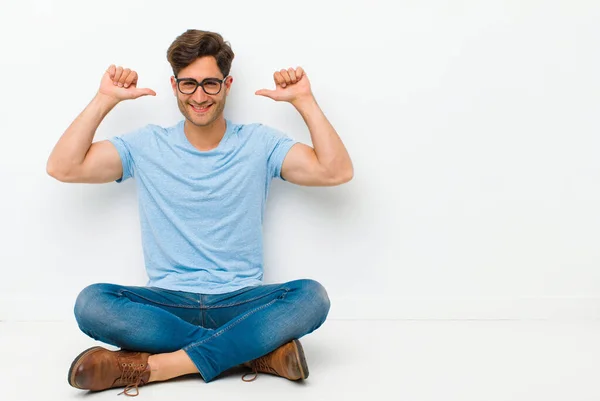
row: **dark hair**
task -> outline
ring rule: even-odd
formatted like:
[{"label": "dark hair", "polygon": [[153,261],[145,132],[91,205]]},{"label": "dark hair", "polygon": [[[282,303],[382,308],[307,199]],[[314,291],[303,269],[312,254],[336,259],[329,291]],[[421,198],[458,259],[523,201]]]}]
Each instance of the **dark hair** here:
[{"label": "dark hair", "polygon": [[224,77],[228,76],[230,71],[234,55],[229,43],[224,41],[223,37],[219,33],[190,29],[185,32],[176,38],[167,51],[167,58],[171,66],[176,77],[181,70],[193,63],[196,59],[206,56],[213,56],[216,60],[218,66]]}]

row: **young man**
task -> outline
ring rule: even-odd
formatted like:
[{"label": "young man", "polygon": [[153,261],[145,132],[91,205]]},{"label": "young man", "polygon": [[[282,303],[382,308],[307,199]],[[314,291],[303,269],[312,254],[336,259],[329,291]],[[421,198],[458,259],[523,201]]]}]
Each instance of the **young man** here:
[{"label": "young man", "polygon": [[299,338],[317,329],[325,320],[329,310],[329,300],[325,289],[314,280],[300,280],[274,285],[262,284],[263,269],[262,228],[264,208],[271,181],[275,176],[299,185],[330,186],[345,183],[353,177],[352,162],[342,142],[314,99],[306,73],[300,68],[277,71],[274,75],[276,90],[258,90],[256,94],[292,104],[302,116],[310,132],[314,148],[298,143],[275,130],[259,124],[240,125],[224,119],[223,112],[234,79],[229,75],[234,54],[228,43],[217,33],[189,29],[173,42],[166,55],[175,75],[170,80],[178,106],[185,119],[176,125],[166,128],[150,125],[126,135],[92,143],[95,132],[105,116],[121,101],[155,94],[153,90],[137,88],[137,72],[111,65],[103,76],[97,95],[60,138],[48,160],[47,172],[64,183],[105,183],[135,178],[137,184],[145,264],[149,279],[146,287],[131,287],[109,284],[94,284],[84,289],[75,302],[75,316],[81,330],[92,338],[122,348],[117,352],[94,346],[74,359],[67,378],[72,387],[97,391],[122,386],[126,395],[138,395],[138,386],[154,381],[162,381],[186,374],[199,373],[207,383],[227,369],[243,363],[255,372],[266,372],[295,380],[305,379],[309,374]]}]

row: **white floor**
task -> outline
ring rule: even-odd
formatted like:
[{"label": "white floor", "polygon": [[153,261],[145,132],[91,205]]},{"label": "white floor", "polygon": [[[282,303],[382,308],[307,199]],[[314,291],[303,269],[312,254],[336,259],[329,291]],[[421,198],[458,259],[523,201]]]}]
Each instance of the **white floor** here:
[{"label": "white floor", "polygon": [[[267,375],[260,375],[254,383],[241,382],[238,371],[207,384],[194,377],[140,387],[140,395],[135,400],[359,400],[408,400],[465,401],[474,400],[573,401],[600,400],[600,322],[488,321],[328,321],[321,329],[302,340],[310,369],[310,377],[302,384]],[[0,401],[43,400],[115,400],[119,391],[115,389],[94,393],[73,389],[67,384],[66,377],[72,359],[83,349],[96,344],[78,331],[74,323],[41,322],[37,323],[6,323],[0,323]]]}]

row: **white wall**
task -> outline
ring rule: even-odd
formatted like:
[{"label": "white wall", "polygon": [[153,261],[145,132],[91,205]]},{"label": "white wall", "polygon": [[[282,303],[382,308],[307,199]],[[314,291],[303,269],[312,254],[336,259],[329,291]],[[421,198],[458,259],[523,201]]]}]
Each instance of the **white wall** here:
[{"label": "white wall", "polygon": [[308,1],[151,2],[14,0],[2,2],[0,21],[0,91],[2,131],[0,151],[0,239],[1,243],[0,320],[72,319],[72,304],[81,287],[94,282],[113,282],[131,285],[145,284],[134,183],[78,186],[56,182],[44,173],[47,156],[63,131],[92,98],[105,68],[112,63],[129,66],[140,72],[140,85],[154,88],[159,96],[123,103],[108,116],[96,135],[99,140],[151,123],[169,125],[181,119],[169,86],[170,70],[164,54],[173,39],[188,28],[216,30],[231,42],[236,55],[232,72],[235,79],[225,116],[237,122],[265,122],[308,144],[309,134],[293,107],[255,96],[253,91],[270,85],[273,70],[302,64],[308,73],[318,100],[345,142],[355,164],[355,179],[347,185],[333,188],[304,188],[277,181],[271,193],[265,227],[267,282],[306,277],[318,279],[328,288],[332,303],[332,318],[600,318],[600,72],[600,4],[596,1],[381,1],[365,0],[340,2]]}]

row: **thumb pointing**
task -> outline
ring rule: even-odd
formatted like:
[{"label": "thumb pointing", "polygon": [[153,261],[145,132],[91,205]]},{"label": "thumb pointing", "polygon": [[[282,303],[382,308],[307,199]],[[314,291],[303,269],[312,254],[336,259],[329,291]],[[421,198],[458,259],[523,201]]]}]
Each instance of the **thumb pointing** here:
[{"label": "thumb pointing", "polygon": [[275,91],[271,90],[263,89],[255,92],[256,95],[263,96],[271,98],[273,98]]},{"label": "thumb pointing", "polygon": [[135,93],[136,97],[146,96],[148,95],[152,96],[156,96],[156,92],[148,88],[139,88],[141,89],[137,89]]}]

